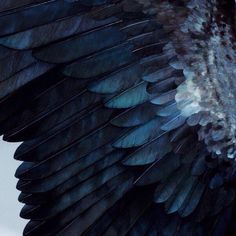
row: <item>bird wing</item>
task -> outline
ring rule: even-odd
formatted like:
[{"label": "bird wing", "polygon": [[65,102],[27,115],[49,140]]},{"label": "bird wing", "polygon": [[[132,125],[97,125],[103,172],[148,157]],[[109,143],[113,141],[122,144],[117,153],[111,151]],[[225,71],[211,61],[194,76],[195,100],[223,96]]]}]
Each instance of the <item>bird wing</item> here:
[{"label": "bird wing", "polygon": [[[18,200],[25,204],[21,212],[22,217],[30,220],[24,231],[24,235],[71,235],[133,235],[222,235],[228,230],[234,210],[235,191],[232,186],[234,169],[232,162],[211,157],[204,142],[199,141],[199,114],[184,115],[176,98],[188,78],[191,58],[192,36],[190,32],[180,30],[184,20],[198,17],[187,3],[171,3],[167,1],[119,0],[44,0],[34,1],[30,0],[18,1],[9,0],[0,2],[0,69],[0,131],[6,141],[13,142],[23,141],[15,154],[15,159],[23,161],[15,173],[19,180],[17,187],[21,192]],[[182,53],[183,49],[189,50],[190,57]]]}]

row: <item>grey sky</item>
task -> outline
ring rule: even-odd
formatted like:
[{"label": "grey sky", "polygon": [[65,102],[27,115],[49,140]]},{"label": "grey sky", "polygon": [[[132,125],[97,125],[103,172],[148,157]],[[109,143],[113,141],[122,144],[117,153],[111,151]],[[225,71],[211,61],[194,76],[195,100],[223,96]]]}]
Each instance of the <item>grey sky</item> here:
[{"label": "grey sky", "polygon": [[22,207],[22,206],[17,200],[19,193],[15,188],[17,180],[14,176],[15,171],[20,162],[13,159],[13,155],[16,149],[19,144],[13,143],[7,143],[3,141],[0,136],[0,156],[1,160],[0,169],[0,185],[1,189],[0,194],[0,236],[21,236],[24,227],[27,222],[19,217],[19,213]]}]

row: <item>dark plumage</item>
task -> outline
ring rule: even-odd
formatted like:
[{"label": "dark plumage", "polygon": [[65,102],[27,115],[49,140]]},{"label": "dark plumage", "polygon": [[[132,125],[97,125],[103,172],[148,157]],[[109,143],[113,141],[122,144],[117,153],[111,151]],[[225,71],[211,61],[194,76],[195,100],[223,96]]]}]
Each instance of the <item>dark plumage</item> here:
[{"label": "dark plumage", "polygon": [[235,206],[236,110],[235,100],[236,96],[235,6],[234,1],[206,0],[159,1],[155,0],[64,0],[18,1],[4,0],[0,6],[0,133],[9,142],[23,141],[15,154],[15,159],[23,161],[15,173],[19,180],[17,187],[21,192],[18,200],[25,204],[21,212],[22,217],[30,220],[24,231],[26,236],[47,235],[75,236],[84,235],[116,235],[143,236],[162,235],[175,236],[236,235],[234,220],[236,212]]}]

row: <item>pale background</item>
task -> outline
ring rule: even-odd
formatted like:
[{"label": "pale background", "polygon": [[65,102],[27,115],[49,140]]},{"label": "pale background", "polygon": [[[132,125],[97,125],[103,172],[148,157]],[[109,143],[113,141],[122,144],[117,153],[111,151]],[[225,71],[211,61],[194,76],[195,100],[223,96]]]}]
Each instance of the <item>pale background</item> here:
[{"label": "pale background", "polygon": [[19,144],[15,143],[7,143],[3,141],[1,136],[0,139],[0,196],[0,236],[21,236],[25,225],[27,222],[19,217],[20,209],[21,211],[22,205],[17,201],[19,193],[16,188],[17,179],[14,177],[15,171],[20,162],[13,159],[14,153]]}]

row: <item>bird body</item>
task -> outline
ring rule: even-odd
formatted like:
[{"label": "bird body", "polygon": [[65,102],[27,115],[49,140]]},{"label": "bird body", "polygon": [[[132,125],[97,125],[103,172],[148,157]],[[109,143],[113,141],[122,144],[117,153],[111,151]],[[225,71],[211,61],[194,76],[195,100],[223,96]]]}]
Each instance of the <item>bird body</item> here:
[{"label": "bird body", "polygon": [[161,235],[176,236],[235,235],[235,172],[236,88],[234,83],[236,71],[234,1],[202,0],[163,1],[153,0],[29,0],[19,1],[7,0],[0,3],[0,129],[6,142],[24,141],[15,152],[15,159],[23,161],[15,173],[18,180],[17,189],[21,191],[19,201],[25,204],[21,212],[22,217],[30,220],[22,234],[29,236],[46,235],[74,236],[85,235],[110,236],[115,235],[144,236]]}]

